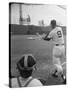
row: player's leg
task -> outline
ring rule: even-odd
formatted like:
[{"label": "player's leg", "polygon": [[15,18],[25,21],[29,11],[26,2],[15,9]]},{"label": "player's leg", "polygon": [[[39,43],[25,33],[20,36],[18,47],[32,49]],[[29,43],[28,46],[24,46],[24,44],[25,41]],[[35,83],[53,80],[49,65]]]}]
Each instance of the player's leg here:
[{"label": "player's leg", "polygon": [[64,85],[66,82],[65,76],[63,74],[63,68],[61,64],[61,56],[62,58],[64,48],[63,48],[59,46],[60,47],[54,47],[53,52],[53,62],[55,70],[53,74],[54,77],[58,77],[60,75],[63,80]]},{"label": "player's leg", "polygon": [[[64,44],[61,48],[61,50],[62,54],[61,59],[63,63],[62,64],[63,69],[64,69],[63,65],[64,65],[66,61],[65,54],[65,48]],[[66,84],[66,77],[65,74],[64,76],[62,72],[61,76],[63,80],[63,83]],[[65,66],[65,68],[66,68],[66,67]]]},{"label": "player's leg", "polygon": [[62,72],[63,74],[63,69],[60,63],[60,58],[54,58],[54,63],[53,61],[54,69],[53,74],[52,74],[54,77],[58,77]]},{"label": "player's leg", "polygon": [[54,67],[55,71],[54,69],[54,74],[53,75],[57,77],[58,77],[59,73],[63,72],[63,69],[61,65],[60,58],[61,53],[58,46],[54,46],[53,51],[53,61]]},{"label": "player's leg", "polygon": [[64,74],[63,73],[63,69],[61,65],[56,64],[55,67],[56,65],[57,71],[54,76],[59,77],[60,76],[62,80],[62,83],[65,84],[66,84],[66,78]]}]

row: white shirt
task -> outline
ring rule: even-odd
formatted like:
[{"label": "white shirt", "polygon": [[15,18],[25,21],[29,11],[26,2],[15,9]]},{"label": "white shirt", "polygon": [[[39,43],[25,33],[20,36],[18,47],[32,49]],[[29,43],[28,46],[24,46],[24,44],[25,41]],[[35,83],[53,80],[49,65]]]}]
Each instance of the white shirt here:
[{"label": "white shirt", "polygon": [[62,29],[63,28],[57,27],[51,31],[48,36],[50,38],[52,38],[53,43],[56,44],[64,44],[64,39]]},{"label": "white shirt", "polygon": [[[28,87],[41,86],[42,86],[42,84],[38,79],[34,79],[28,84],[27,88]],[[16,88],[19,87],[18,81],[17,78],[12,78],[11,81],[11,86],[12,88]],[[24,85],[33,77],[29,77],[28,79],[25,79],[21,77],[19,77],[19,81],[20,81],[22,87],[24,87]]]}]

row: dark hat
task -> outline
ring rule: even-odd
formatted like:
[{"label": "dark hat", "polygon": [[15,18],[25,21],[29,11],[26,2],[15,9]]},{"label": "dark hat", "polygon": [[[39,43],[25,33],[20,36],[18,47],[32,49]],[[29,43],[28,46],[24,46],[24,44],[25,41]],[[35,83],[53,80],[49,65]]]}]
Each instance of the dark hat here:
[{"label": "dark hat", "polygon": [[24,55],[23,55],[21,59],[17,62],[17,66],[24,69],[25,68],[29,68],[33,67],[36,63],[36,61],[33,55],[31,54],[26,54]]},{"label": "dark hat", "polygon": [[51,25],[56,25],[56,20],[51,20]]}]

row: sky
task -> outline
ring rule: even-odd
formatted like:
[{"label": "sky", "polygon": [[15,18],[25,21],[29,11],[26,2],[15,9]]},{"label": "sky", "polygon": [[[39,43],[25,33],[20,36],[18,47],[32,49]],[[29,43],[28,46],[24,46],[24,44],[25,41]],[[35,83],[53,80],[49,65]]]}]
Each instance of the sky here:
[{"label": "sky", "polygon": [[[66,26],[66,10],[61,8],[56,5],[27,5],[23,4],[22,7],[22,15],[25,19],[27,16],[28,15],[30,15],[31,20],[31,24],[34,25],[38,25],[38,21],[40,20],[44,20],[45,25],[49,25],[51,20],[54,19],[57,21],[57,24],[63,24],[61,25]],[[19,5],[17,4],[13,4],[11,10],[11,23],[14,24],[19,24],[19,19],[20,15],[19,10]]]}]

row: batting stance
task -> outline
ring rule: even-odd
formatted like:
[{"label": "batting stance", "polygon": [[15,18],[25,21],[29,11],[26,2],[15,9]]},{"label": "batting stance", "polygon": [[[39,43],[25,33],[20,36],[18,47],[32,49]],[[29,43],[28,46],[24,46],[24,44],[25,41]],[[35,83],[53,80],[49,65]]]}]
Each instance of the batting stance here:
[{"label": "batting stance", "polygon": [[63,79],[65,83],[65,77],[63,75],[63,69],[61,63],[61,61],[59,61],[65,57],[65,52],[64,39],[63,35],[62,28],[57,26],[56,24],[56,20],[52,20],[50,24],[52,29],[52,30],[49,34],[44,37],[43,38],[43,39],[48,41],[51,40],[52,40],[54,44],[53,51],[53,63],[56,69],[55,70],[53,74],[53,76],[58,77],[58,75],[62,75],[61,76]]}]

